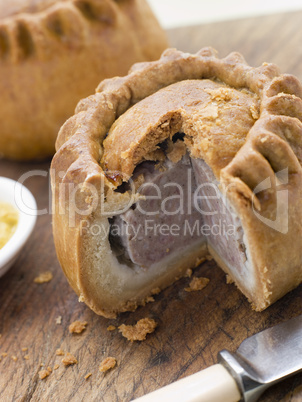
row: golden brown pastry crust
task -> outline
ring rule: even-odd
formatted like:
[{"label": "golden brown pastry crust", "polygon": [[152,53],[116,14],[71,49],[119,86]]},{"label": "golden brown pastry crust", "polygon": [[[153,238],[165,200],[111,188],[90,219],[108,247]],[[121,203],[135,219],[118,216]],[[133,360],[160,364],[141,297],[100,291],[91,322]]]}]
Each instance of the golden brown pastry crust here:
[{"label": "golden brown pastry crust", "polygon": [[[0,17],[1,19],[13,16],[22,13],[36,13],[42,11],[46,9],[57,2],[57,0],[12,0],[8,1],[0,1]],[[67,0],[59,0],[62,1],[69,1]]]},{"label": "golden brown pastry crust", "polygon": [[[255,95],[250,106],[251,118],[257,119],[243,142],[239,143],[235,153],[232,146],[223,166],[216,158],[208,158],[207,162],[220,180],[221,187],[238,214],[251,244],[253,265],[255,269],[256,285],[253,290],[237,279],[236,284],[250,300],[257,310],[262,310],[299,284],[302,279],[301,263],[302,259],[302,207],[301,180],[302,88],[298,80],[290,75],[280,75],[276,66],[266,63],[257,68],[249,67],[239,53],[233,53],[224,59],[218,59],[212,49],[205,48],[195,55],[185,54],[172,49],[166,51],[158,62],[135,64],[127,77],[105,80],[99,85],[96,94],[80,102],[74,116],[65,123],[60,132],[57,141],[57,151],[52,164],[52,179],[54,212],[53,219],[54,237],[59,260],[70,283],[82,300],[98,313],[107,316],[113,316],[118,312],[132,309],[143,303],[152,290],[147,288],[131,300],[119,303],[102,289],[102,282],[94,271],[94,251],[104,256],[104,267],[106,263],[105,250],[109,245],[98,243],[96,238],[80,236],[81,216],[75,214],[74,228],[70,227],[67,214],[58,214],[58,208],[69,212],[73,205],[58,187],[65,184],[78,184],[82,187],[75,200],[78,207],[89,207],[89,187],[92,183],[97,189],[102,204],[108,207],[126,202],[121,195],[113,191],[122,180],[128,180],[134,168],[159,141],[189,122],[179,114],[173,121],[170,115],[161,121],[155,118],[153,125],[145,126],[139,137],[129,137],[123,133],[123,117],[115,132],[115,120],[134,104],[155,93],[161,89],[179,81],[211,79],[224,83],[229,87],[247,91]],[[275,173],[288,168],[288,181],[280,186],[289,193],[288,232],[284,233],[273,230],[254,216],[252,204],[267,218],[274,219],[278,189],[275,184]],[[96,207],[91,213],[87,214],[86,221],[106,223],[106,219]],[[270,178],[272,184],[270,189],[253,196],[253,189],[266,178]],[[175,274],[159,282],[153,283],[153,287],[164,287],[175,280]],[[212,251],[216,260],[229,275],[234,277],[221,259]],[[185,275],[186,270],[194,266],[193,259],[187,263],[185,271],[180,271],[178,276]],[[157,116],[149,103],[149,119]],[[148,136],[149,149],[143,140]],[[107,178],[103,168],[110,171]],[[117,169],[121,171],[115,175],[111,172]],[[104,137],[112,129],[104,144]],[[230,96],[230,92],[220,96]],[[207,158],[207,151],[202,156]]]},{"label": "golden brown pastry crust", "polygon": [[0,70],[1,74],[0,91],[1,95],[0,104],[1,133],[0,140],[0,155],[16,159],[42,158],[53,154],[55,140],[60,127],[74,112],[74,108],[79,100],[93,92],[97,84],[104,78],[126,74],[129,68],[135,61],[156,60],[167,46],[166,38],[145,0],[38,0],[14,0],[10,1],[0,0]]},{"label": "golden brown pastry crust", "polygon": [[[184,139],[192,157],[202,157],[218,176],[221,169],[229,163],[244,143],[248,132],[255,122],[255,114],[259,108],[259,97],[246,91],[239,91],[208,79],[201,80],[183,80],[160,90],[139,102],[135,107],[131,108],[118,119],[111,127],[108,136],[104,141],[104,154],[102,160],[102,165],[105,171],[117,171],[129,178],[137,164],[146,159],[146,155],[156,151],[159,143],[179,132],[185,132],[188,136]],[[225,136],[230,135],[231,140],[226,144]]]}]

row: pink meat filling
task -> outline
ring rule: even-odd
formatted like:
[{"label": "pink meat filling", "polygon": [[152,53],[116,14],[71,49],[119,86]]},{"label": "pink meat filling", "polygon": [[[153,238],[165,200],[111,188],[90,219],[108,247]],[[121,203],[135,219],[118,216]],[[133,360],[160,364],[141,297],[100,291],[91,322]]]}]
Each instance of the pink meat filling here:
[{"label": "pink meat filling", "polygon": [[247,260],[243,238],[243,230],[240,219],[236,215],[228,203],[219,190],[219,184],[209,166],[201,159],[192,159],[191,160],[197,187],[197,195],[201,196],[198,200],[198,204],[203,217],[204,233],[207,229],[207,243],[221,259],[223,263],[240,273],[242,273],[243,268]]},{"label": "pink meat filling", "polygon": [[112,246],[120,262],[141,267],[146,269],[162,260],[169,254],[182,253],[189,248],[199,244],[201,246],[206,242],[220,257],[223,263],[240,273],[246,262],[246,257],[243,239],[243,231],[239,219],[232,211],[223,198],[218,188],[218,183],[209,167],[203,160],[190,158],[187,153],[178,163],[172,163],[168,158],[162,166],[149,162],[143,162],[135,169],[134,178],[143,175],[144,183],[137,191],[145,198],[140,200],[127,211],[113,218],[111,222],[111,229],[110,238]]},{"label": "pink meat filling", "polygon": [[[143,174],[144,182],[138,191],[145,198],[137,202],[134,208],[120,215],[115,217],[111,225],[111,238],[115,245],[119,244],[120,253],[127,260],[143,268],[147,268],[161,260],[168,255],[177,251],[182,252],[196,243],[205,241],[197,232],[192,234],[192,229],[197,221],[201,225],[202,216],[193,205],[192,194],[196,189],[195,181],[193,175],[190,159],[186,154],[179,162],[175,164],[168,160],[160,169],[150,162],[145,162],[136,168],[135,176]],[[114,236],[114,232],[118,235],[119,239]]]}]

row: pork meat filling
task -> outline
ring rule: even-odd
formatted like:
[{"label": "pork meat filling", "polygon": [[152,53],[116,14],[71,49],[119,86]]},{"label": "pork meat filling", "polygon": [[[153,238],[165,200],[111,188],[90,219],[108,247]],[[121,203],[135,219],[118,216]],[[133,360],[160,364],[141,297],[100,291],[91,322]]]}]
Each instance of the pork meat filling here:
[{"label": "pork meat filling", "polygon": [[142,197],[135,205],[126,212],[115,217],[112,222],[110,238],[115,247],[121,262],[129,262],[144,268],[147,268],[160,261],[168,255],[177,252],[181,253],[197,243],[204,243],[205,239],[200,234],[198,229],[202,226],[202,217],[199,211],[193,205],[192,193],[196,192],[196,186],[190,159],[186,154],[177,164],[168,160],[162,165],[148,162],[144,162],[136,168],[135,177],[143,176],[143,183],[138,190]]},{"label": "pork meat filling", "polygon": [[226,266],[231,267],[240,275],[244,274],[247,262],[243,230],[239,219],[224,198],[219,190],[217,181],[208,165],[201,159],[192,159],[187,153],[178,162],[174,163],[167,158],[164,163],[142,162],[135,170],[133,178],[139,178],[142,182],[138,190],[142,198],[125,212],[112,218],[111,223],[110,239],[112,247],[120,262],[129,266],[147,269],[159,262],[169,255],[177,253],[181,255],[191,247],[202,246],[206,241]]}]

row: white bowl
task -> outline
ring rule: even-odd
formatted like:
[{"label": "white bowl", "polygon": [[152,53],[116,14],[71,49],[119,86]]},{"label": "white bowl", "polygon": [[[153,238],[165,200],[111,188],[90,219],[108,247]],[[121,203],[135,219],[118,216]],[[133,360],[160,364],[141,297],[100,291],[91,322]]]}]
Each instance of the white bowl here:
[{"label": "white bowl", "polygon": [[4,177],[0,177],[0,202],[5,202],[9,203],[17,209],[19,213],[18,225],[14,234],[13,235],[0,251],[0,277],[5,274],[14,263],[19,255],[23,247],[27,241],[33,230],[36,222],[37,212],[37,205],[35,199],[29,190],[24,186],[18,182]]}]

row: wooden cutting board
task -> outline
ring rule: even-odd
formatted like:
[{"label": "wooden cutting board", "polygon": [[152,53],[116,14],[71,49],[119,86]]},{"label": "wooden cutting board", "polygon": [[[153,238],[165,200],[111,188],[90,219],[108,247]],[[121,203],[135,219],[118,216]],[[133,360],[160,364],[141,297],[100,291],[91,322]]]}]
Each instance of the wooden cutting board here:
[{"label": "wooden cutting board", "polygon": [[[212,262],[203,263],[196,271],[196,275],[208,277],[211,281],[203,291],[188,293],[183,290],[190,280],[185,278],[155,297],[155,301],[133,313],[122,314],[117,320],[108,320],[96,315],[78,301],[62,273],[55,254],[51,230],[51,215],[43,214],[39,217],[34,233],[15,265],[0,281],[0,354],[4,352],[8,354],[0,363],[0,401],[129,401],[217,362],[217,352],[224,348],[234,352],[245,338],[257,332],[301,313],[302,301],[301,286],[261,313],[254,312],[246,300],[233,285],[227,285],[223,272]],[[168,34],[172,45],[184,51],[195,52],[202,47],[210,45],[217,49],[221,58],[234,50],[243,52],[249,64],[257,66],[266,61],[277,63],[283,72],[293,73],[302,79],[302,12],[291,13],[170,30]],[[49,163],[15,163],[0,160],[0,175],[16,179],[29,170],[36,170],[35,175],[24,182],[35,196],[40,210],[50,209],[49,176]],[[117,331],[107,332],[108,325],[132,324],[144,317],[153,317],[158,323],[158,329],[143,342],[130,343]],[[266,392],[260,401],[302,401],[301,375],[296,375]],[[75,355],[79,361],[77,365],[65,368],[55,353],[58,348]],[[80,335],[70,335],[68,329],[70,322],[80,319],[88,322],[87,330]],[[98,369],[100,363],[107,355],[117,358],[117,367],[104,375]],[[34,278],[41,272],[49,270],[53,273],[53,281],[43,284],[34,284]],[[60,367],[44,380],[39,379],[40,364],[53,368],[57,363]],[[62,322],[57,325],[56,320],[60,315]],[[87,381],[84,376],[89,373],[93,373]]]}]

